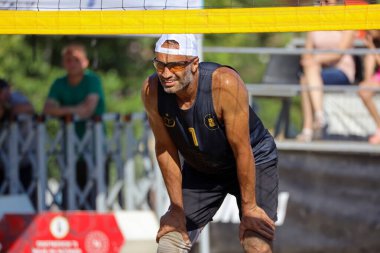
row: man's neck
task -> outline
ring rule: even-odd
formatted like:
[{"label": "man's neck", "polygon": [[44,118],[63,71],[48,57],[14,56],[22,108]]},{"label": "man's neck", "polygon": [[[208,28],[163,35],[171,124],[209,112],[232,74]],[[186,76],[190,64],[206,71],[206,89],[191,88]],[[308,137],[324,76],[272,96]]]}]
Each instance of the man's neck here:
[{"label": "man's neck", "polygon": [[84,74],[85,73],[81,73],[81,74],[72,75],[68,75],[68,78],[69,84],[75,86],[79,84],[83,78]]},{"label": "man's neck", "polygon": [[196,98],[198,86],[198,77],[196,76],[192,82],[186,87],[182,90],[176,93],[177,98],[177,102],[180,109],[185,110],[190,108],[193,104]]}]

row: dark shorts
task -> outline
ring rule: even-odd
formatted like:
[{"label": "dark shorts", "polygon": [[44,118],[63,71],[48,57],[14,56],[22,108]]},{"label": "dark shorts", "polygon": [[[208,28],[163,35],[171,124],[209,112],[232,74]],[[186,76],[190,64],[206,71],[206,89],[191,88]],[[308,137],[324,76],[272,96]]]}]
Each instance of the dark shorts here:
[{"label": "dark shorts", "polygon": [[[194,230],[204,226],[210,221],[222,204],[225,197],[228,193],[235,196],[239,209],[239,214],[241,217],[241,198],[238,181],[236,173],[225,175],[210,175],[201,173],[187,166],[183,167],[183,181],[182,185],[183,191],[183,199],[188,231]],[[277,160],[256,166],[256,200],[258,205],[265,210],[269,217],[275,221],[277,220],[278,190],[278,183],[279,179],[277,165]]]},{"label": "dark shorts", "polygon": [[321,74],[323,81],[324,84],[327,85],[346,85],[350,84],[350,82],[348,78],[344,72],[339,69],[332,67],[326,67],[328,68],[323,68]]}]

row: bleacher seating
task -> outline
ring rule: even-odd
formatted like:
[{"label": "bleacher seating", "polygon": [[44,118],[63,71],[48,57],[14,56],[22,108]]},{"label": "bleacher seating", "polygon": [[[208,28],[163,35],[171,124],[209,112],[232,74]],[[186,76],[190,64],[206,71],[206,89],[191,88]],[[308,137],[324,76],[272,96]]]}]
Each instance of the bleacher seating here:
[{"label": "bleacher seating", "polygon": [[[357,71],[354,84],[349,86],[332,85],[324,86],[324,110],[327,116],[328,123],[327,138],[338,138],[365,139],[370,134],[374,132],[375,125],[371,117],[357,94],[357,90],[361,88],[357,85],[363,79],[362,70],[362,55],[354,55]],[[279,99],[282,105],[278,115],[274,130],[274,137],[280,137],[291,138],[295,135],[290,123],[290,110],[293,98],[299,95],[301,88],[299,84],[299,75],[301,68],[299,63],[300,55],[294,54],[287,54],[284,49],[285,54],[272,54],[266,68],[261,84],[247,84],[248,92],[254,97],[270,98]],[[293,43],[292,47],[301,47],[303,42],[298,40]],[[376,95],[374,99],[380,110],[380,95]],[[361,42],[355,42],[355,48],[364,48]]]}]

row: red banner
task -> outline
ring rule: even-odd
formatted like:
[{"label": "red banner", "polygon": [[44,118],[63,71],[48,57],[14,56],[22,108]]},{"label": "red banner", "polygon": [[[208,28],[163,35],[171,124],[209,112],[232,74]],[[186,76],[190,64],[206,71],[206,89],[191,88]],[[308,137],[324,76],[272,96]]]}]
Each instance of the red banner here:
[{"label": "red banner", "polygon": [[28,215],[6,214],[0,222],[0,252],[17,253],[108,253],[119,252],[124,242],[125,241],[113,214],[100,214],[93,212],[64,212],[56,213],[48,212],[34,215]]}]

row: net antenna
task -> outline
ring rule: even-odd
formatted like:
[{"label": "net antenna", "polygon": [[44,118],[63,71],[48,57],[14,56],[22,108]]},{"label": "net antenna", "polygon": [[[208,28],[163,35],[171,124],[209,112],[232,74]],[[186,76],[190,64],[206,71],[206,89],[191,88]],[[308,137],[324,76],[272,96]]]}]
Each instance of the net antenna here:
[{"label": "net antenna", "polygon": [[265,1],[261,0],[243,1],[232,0],[223,2],[218,0],[79,0],[0,0],[0,34],[106,34],[110,35],[129,34],[194,33],[198,34],[215,33],[243,33],[266,32],[299,32],[321,30],[363,30],[380,29],[380,4],[374,0],[369,1],[359,0],[337,0],[338,4],[334,6],[321,6],[321,2],[326,0],[283,0]]}]

